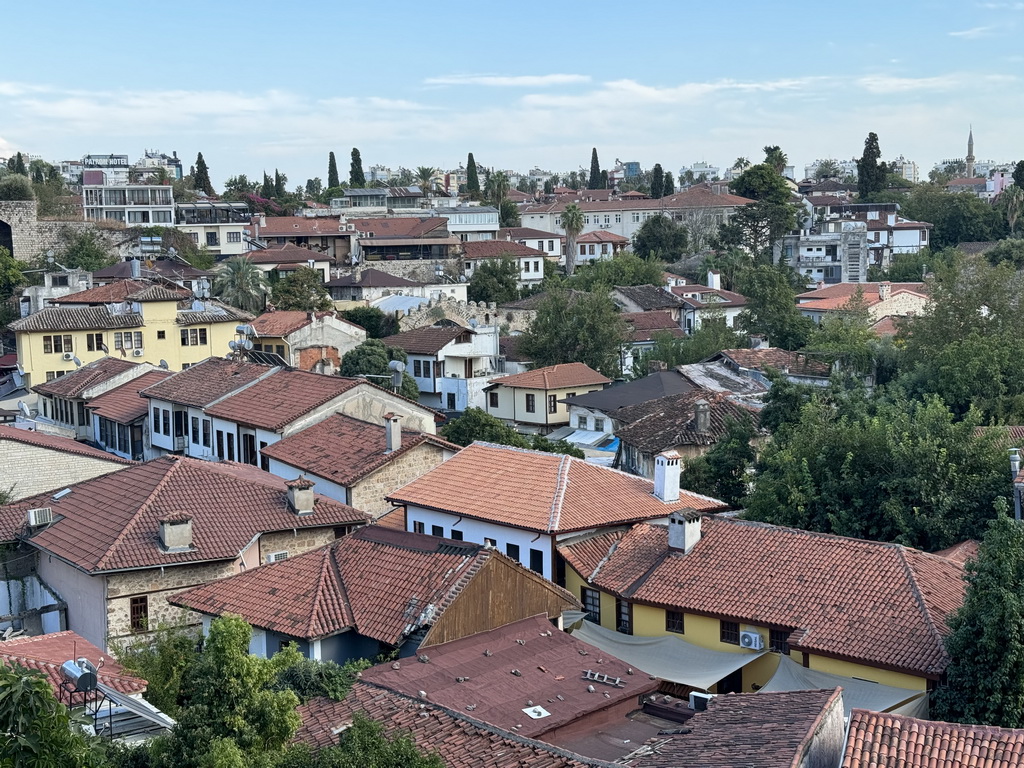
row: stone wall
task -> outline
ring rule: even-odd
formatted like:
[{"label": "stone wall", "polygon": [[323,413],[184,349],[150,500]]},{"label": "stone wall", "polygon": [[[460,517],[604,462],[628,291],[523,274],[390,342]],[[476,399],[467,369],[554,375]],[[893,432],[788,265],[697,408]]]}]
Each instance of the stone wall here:
[{"label": "stone wall", "polygon": [[446,259],[362,261],[353,268],[340,269],[332,271],[334,278],[349,274],[358,274],[367,269],[374,269],[411,280],[433,284],[437,282],[437,265],[446,274],[455,277],[462,274],[461,259],[457,257],[452,257]]},{"label": "stone wall", "polygon": [[125,468],[126,464],[64,452],[54,451],[12,440],[0,440],[0,467],[4,468],[0,475],[0,490],[13,486],[13,501],[51,490],[59,490],[72,484]]},{"label": "stone wall", "polygon": [[[124,229],[98,226],[94,222],[78,220],[66,221],[39,219],[37,215],[37,200],[29,201],[0,201],[0,245],[10,247],[14,256],[23,261],[29,261],[39,254],[50,249],[58,250],[65,245],[64,236],[69,231],[74,235],[88,230],[95,232],[106,245],[112,254],[118,251],[118,246],[124,238]],[[5,234],[9,226],[10,232],[10,244],[5,243]]]},{"label": "stone wall", "polygon": [[424,443],[408,451],[396,459],[388,462],[385,466],[356,483],[351,489],[352,506],[378,518],[392,509],[392,505],[385,501],[385,497],[399,488],[417,479],[439,465],[444,461],[445,450],[435,445]]},{"label": "stone wall", "polygon": [[496,322],[502,329],[502,334],[522,332],[528,329],[536,316],[536,310],[500,308],[493,302],[464,302],[446,298],[432,300],[398,318],[399,330],[404,331],[434,325],[440,320],[447,319],[468,327],[471,318],[479,325],[490,325]]},{"label": "stone wall", "polygon": [[266,563],[267,554],[283,551],[288,552],[289,558],[329,543],[335,540],[333,528],[316,528],[266,534],[259,539],[260,563]]}]

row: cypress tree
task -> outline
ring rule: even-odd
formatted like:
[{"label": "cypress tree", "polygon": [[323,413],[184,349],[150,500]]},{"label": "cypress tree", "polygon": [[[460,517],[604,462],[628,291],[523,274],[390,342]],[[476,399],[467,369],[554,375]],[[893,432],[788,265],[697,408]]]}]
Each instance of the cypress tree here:
[{"label": "cypress tree", "polygon": [[662,193],[662,197],[666,197],[674,194],[675,190],[674,181],[672,173],[669,171],[664,174]]},{"label": "cypress tree", "polygon": [[362,166],[361,156],[358,148],[353,148],[351,153],[350,176],[350,185],[355,188],[365,188],[366,182]]},{"label": "cypress tree", "polygon": [[329,154],[328,175],[327,173],[328,179],[327,187],[330,189],[340,186],[340,181],[335,154],[332,150]]},{"label": "cypress tree", "polygon": [[268,199],[275,197],[275,186],[274,181],[264,170],[263,175],[263,182],[261,188],[261,197]]},{"label": "cypress tree", "polygon": [[663,167],[659,163],[654,165],[652,172],[650,188],[650,197],[656,199],[663,197],[664,177]]},{"label": "cypress tree", "polygon": [[199,152],[195,164],[194,188],[204,192],[208,195],[212,196],[214,192],[210,178],[208,168],[204,158],[201,152]]},{"label": "cypress tree", "polygon": [[28,174],[22,153],[18,152],[16,156],[15,160],[14,173],[27,176]]},{"label": "cypress tree", "polygon": [[590,172],[588,183],[588,189],[598,189],[602,187],[601,178],[601,171],[596,146],[592,150],[592,154]]},{"label": "cypress tree", "polygon": [[866,202],[870,197],[883,189],[886,171],[884,164],[880,166],[878,160],[880,156],[880,152],[877,135],[871,131],[866,138],[862,157],[857,160],[858,180],[858,197]]},{"label": "cypress tree", "polygon": [[286,195],[286,183],[287,179],[285,175],[281,174],[275,167],[274,182],[274,196],[279,197]]},{"label": "cypress tree", "polygon": [[477,166],[472,152],[469,152],[467,162],[467,176],[466,191],[471,198],[478,198],[480,193],[480,186]]}]

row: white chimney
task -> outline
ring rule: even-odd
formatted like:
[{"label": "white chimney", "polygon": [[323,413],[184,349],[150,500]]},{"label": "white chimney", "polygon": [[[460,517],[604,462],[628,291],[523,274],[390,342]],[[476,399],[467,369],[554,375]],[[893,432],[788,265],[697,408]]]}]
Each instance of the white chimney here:
[{"label": "white chimney", "polygon": [[1020,472],[1021,466],[1021,462],[1020,449],[1016,448],[1009,449],[1012,479],[1016,480],[1016,479]]},{"label": "white chimney", "polygon": [[668,536],[670,549],[689,553],[701,538],[701,513],[695,510],[687,508],[675,511],[668,518]]},{"label": "white chimney", "polygon": [[190,517],[171,517],[160,520],[160,538],[164,549],[168,551],[180,551],[189,550],[192,546],[192,522]]},{"label": "white chimney", "polygon": [[315,484],[300,474],[299,478],[286,482],[288,504],[295,513],[300,516],[312,514],[314,509],[314,497],[313,488]]},{"label": "white chimney", "polygon": [[674,449],[660,453],[655,457],[654,480],[654,495],[664,503],[676,504],[679,500],[680,482],[680,456]]},{"label": "white chimney", "polygon": [[879,300],[883,301],[887,300],[890,296],[891,292],[891,283],[887,282],[882,282],[878,284],[878,290]]},{"label": "white chimney", "polygon": [[709,431],[710,427],[710,404],[705,399],[700,399],[695,403],[694,410],[695,431],[699,433],[705,433]]},{"label": "white chimney", "polygon": [[721,281],[720,272],[716,270],[709,270],[707,274],[707,287],[716,290],[721,290]]},{"label": "white chimney", "polygon": [[385,425],[386,447],[386,453],[391,453],[401,449],[401,428],[399,422],[400,416],[393,413],[388,413],[384,415]]}]

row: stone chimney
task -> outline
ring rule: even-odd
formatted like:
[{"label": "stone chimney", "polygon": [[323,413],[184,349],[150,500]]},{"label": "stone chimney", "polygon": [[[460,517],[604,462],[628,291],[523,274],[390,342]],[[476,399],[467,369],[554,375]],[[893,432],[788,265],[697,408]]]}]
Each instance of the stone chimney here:
[{"label": "stone chimney", "polygon": [[314,495],[313,491],[314,483],[302,475],[297,478],[286,482],[287,492],[287,500],[290,507],[296,514],[301,516],[312,514],[314,506]]},{"label": "stone chimney", "polygon": [[160,537],[163,548],[168,551],[185,551],[192,548],[192,519],[184,516],[176,516],[160,519]]},{"label": "stone chimney", "polygon": [[399,422],[400,416],[393,413],[384,414],[386,445],[386,453],[391,453],[401,449],[401,428]]},{"label": "stone chimney", "polygon": [[721,290],[721,278],[719,270],[709,270],[707,274],[707,287],[716,290]]},{"label": "stone chimney", "polygon": [[705,433],[709,431],[710,427],[710,404],[705,399],[700,399],[695,403],[694,410],[694,416],[695,430],[699,433]]},{"label": "stone chimney", "polygon": [[701,513],[693,509],[685,508],[672,512],[668,519],[668,531],[669,549],[685,553],[689,553],[701,538]]},{"label": "stone chimney", "polygon": [[890,297],[891,293],[891,283],[887,282],[882,282],[878,284],[878,293],[880,301],[885,301]]},{"label": "stone chimney", "polygon": [[658,453],[655,458],[654,481],[654,495],[664,503],[677,504],[679,500],[680,482],[680,455],[674,450]]},{"label": "stone chimney", "polygon": [[657,360],[648,360],[648,375],[652,374],[667,371],[667,364],[665,361]]}]

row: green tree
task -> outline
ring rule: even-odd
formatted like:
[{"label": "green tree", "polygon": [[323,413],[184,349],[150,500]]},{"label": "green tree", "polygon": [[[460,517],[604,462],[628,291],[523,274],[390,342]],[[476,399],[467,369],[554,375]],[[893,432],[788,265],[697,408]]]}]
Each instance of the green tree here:
[{"label": "green tree", "polygon": [[250,260],[243,255],[231,257],[220,263],[212,285],[213,294],[225,303],[248,312],[258,313],[263,310],[268,289],[264,273]]},{"label": "green tree", "polygon": [[528,439],[501,420],[478,408],[470,407],[465,410],[462,416],[449,421],[439,430],[439,434],[446,439],[458,445],[466,446],[475,441],[481,441],[524,448],[530,447]]},{"label": "green tree", "polygon": [[0,303],[4,302],[13,296],[17,290],[25,283],[25,277],[22,270],[23,263],[13,257],[7,248],[0,246]]},{"label": "green tree", "polygon": [[41,672],[28,670],[16,665],[0,664],[0,768],[29,768],[33,766],[76,766],[101,768],[104,763],[98,740],[88,737],[68,709],[55,698],[50,683]]},{"label": "green tree", "polygon": [[650,197],[653,199],[658,199],[662,197],[664,193],[664,172],[660,163],[654,165],[651,176],[650,191]]},{"label": "green tree", "polygon": [[360,152],[357,148],[353,148],[351,153],[350,176],[350,185],[354,188],[360,189],[366,187],[366,181],[363,169]]},{"label": "green tree", "polygon": [[911,219],[928,222],[934,225],[931,238],[932,247],[943,248],[955,246],[963,242],[988,241],[1001,239],[1007,235],[1009,228],[1007,222],[998,209],[970,192],[951,193],[932,185],[918,185],[910,193],[902,206],[901,214]]},{"label": "green tree", "polygon": [[340,180],[335,153],[331,150],[329,154],[327,178],[327,188],[337,188],[340,184]]},{"label": "green tree", "polygon": [[521,225],[521,218],[517,204],[512,199],[504,198],[498,207],[499,211],[499,221],[501,227],[517,227]]},{"label": "green tree", "polygon": [[1005,239],[1000,241],[997,245],[985,252],[985,256],[989,263],[995,265],[1005,262],[1009,264],[1016,270],[1024,269],[1024,239]]},{"label": "green tree", "polygon": [[516,300],[519,296],[519,285],[520,271],[517,261],[509,255],[503,255],[496,259],[488,259],[478,264],[468,284],[467,294],[470,301],[478,301],[504,303]]},{"label": "green tree", "polygon": [[869,201],[884,188],[886,172],[884,163],[880,164],[879,159],[881,155],[877,135],[873,132],[869,132],[864,144],[864,150],[861,158],[857,160],[858,180],[858,199],[865,202]]},{"label": "green tree", "polygon": [[231,201],[239,201],[243,199],[243,196],[254,194],[261,189],[259,182],[249,180],[245,173],[240,175],[229,177],[224,185],[223,199]]},{"label": "green tree", "polygon": [[1024,160],[1020,160],[1015,166],[1012,175],[1014,185],[1021,189],[1024,189]]},{"label": "green tree", "polygon": [[[407,355],[404,350],[386,345],[378,339],[368,339],[344,355],[341,362],[340,375],[348,377],[366,376],[372,383],[387,389],[391,389],[391,378],[392,372],[388,365],[392,361],[407,362]],[[416,401],[419,396],[418,386],[412,376],[407,372],[403,372],[402,381],[398,394]]]},{"label": "green tree", "polygon": [[792,381],[784,374],[774,369],[769,369],[766,374],[771,386],[763,398],[764,406],[760,413],[758,422],[761,429],[773,435],[783,429],[800,421],[802,409],[819,390],[816,386]]},{"label": "green tree", "polygon": [[499,208],[506,199],[510,188],[510,179],[503,171],[498,171],[489,175],[485,184],[485,195],[491,204]]},{"label": "green tree", "polygon": [[24,176],[28,176],[28,172],[24,160],[23,154],[19,151],[16,155],[13,170],[14,173]]},{"label": "green tree", "polygon": [[387,315],[378,307],[356,307],[342,312],[342,316],[347,320],[366,329],[368,338],[381,338],[398,333],[397,323],[394,318]]},{"label": "green tree", "polygon": [[791,192],[784,178],[779,175],[772,166],[766,163],[762,163],[748,168],[729,183],[730,191],[736,195],[757,201],[780,204],[789,203],[791,196]]},{"label": "green tree", "polygon": [[107,247],[98,234],[91,230],[75,231],[67,227],[60,233],[60,237],[64,244],[57,252],[56,261],[71,269],[79,269],[89,271],[95,271],[111,265],[117,262],[117,257],[109,252]]},{"label": "green tree", "polygon": [[751,163],[749,159],[741,156],[736,159],[731,167],[731,170],[742,172],[751,166]]},{"label": "green tree", "polygon": [[206,161],[200,151],[197,156],[195,167],[194,182],[195,189],[202,191],[211,196],[215,195]]},{"label": "green tree", "polygon": [[681,473],[680,484],[685,489],[723,500],[731,506],[737,506],[746,495],[748,484],[748,471],[753,465],[755,454],[752,442],[756,435],[752,417],[742,418],[728,418],[726,425],[726,434],[706,453],[687,461]]},{"label": "green tree", "polygon": [[185,672],[197,662],[199,657],[198,638],[195,632],[181,627],[161,627],[153,632],[146,643],[124,644],[113,644],[110,651],[125,670],[147,681],[147,687],[143,698],[173,718],[177,718],[180,713],[178,702],[182,694],[182,682]]},{"label": "green tree", "polygon": [[949,620],[951,632],[946,639],[946,648],[951,660],[946,670],[946,682],[935,691],[932,714],[941,720],[1014,728],[1024,727],[1024,581],[1024,524],[1007,517],[1005,502],[991,521],[979,547],[977,558],[968,562],[965,568],[967,587],[962,607]]},{"label": "green tree", "polygon": [[467,178],[466,189],[467,193],[471,199],[478,199],[480,195],[480,185],[476,162],[472,152],[469,152],[467,160]]},{"label": "green tree", "polygon": [[274,284],[271,293],[271,301],[278,310],[313,312],[330,310],[333,306],[330,295],[323,282],[320,272],[307,266],[301,266]]},{"label": "green tree", "polygon": [[567,455],[580,459],[586,459],[585,453],[574,445],[563,439],[553,441],[542,435],[533,435],[530,440],[530,448],[537,451]]},{"label": "green tree", "polygon": [[323,185],[322,181],[318,176],[311,179],[307,179],[304,189],[305,196],[310,199],[318,201],[323,191]]},{"label": "green tree", "polygon": [[795,228],[797,209],[793,204],[762,201],[743,206],[738,209],[730,222],[722,227],[719,235],[720,245],[729,248],[742,245],[763,263],[770,263],[772,246],[787,232]]},{"label": "green tree", "polygon": [[718,317],[711,316],[704,319],[699,328],[689,335],[681,338],[667,332],[653,334],[654,347],[634,357],[633,374],[634,378],[641,378],[647,375],[649,362],[655,360],[663,362],[670,368],[699,362],[725,349],[734,349],[739,347],[742,340],[740,336],[726,325],[724,314],[719,313]]},{"label": "green tree", "polygon": [[582,211],[576,203],[570,203],[565,208],[559,218],[559,225],[564,229],[566,236],[565,267],[566,275],[571,277],[575,272],[577,256],[576,240],[582,231],[584,224],[584,217]]},{"label": "green tree", "polygon": [[673,195],[675,192],[675,186],[673,176],[670,171],[665,171],[663,182],[662,196],[667,197]]},{"label": "green tree", "polygon": [[617,375],[620,367],[620,349],[625,339],[625,325],[615,305],[609,297],[609,288],[599,286],[591,293],[579,295],[571,301],[566,288],[560,285],[550,287],[539,303],[535,319],[520,341],[520,350],[539,367],[561,363],[582,362],[610,377]]},{"label": "green tree", "polygon": [[602,181],[600,164],[598,158],[597,147],[593,147],[592,153],[588,183],[588,189],[599,189],[603,188]]},{"label": "green tree", "polygon": [[621,251],[609,259],[596,260],[588,264],[581,265],[574,275],[565,282],[570,289],[585,291],[595,290],[599,286],[615,286],[660,285],[663,279],[664,264],[654,259],[645,259],[630,251]]},{"label": "green tree", "polygon": [[832,159],[825,159],[818,164],[815,173],[815,179],[820,180],[828,178],[838,178],[841,172],[838,163]]},{"label": "green tree", "polygon": [[1016,237],[1018,233],[1017,225],[1024,213],[1024,188],[1014,185],[1005,191],[1001,197],[1001,201],[1005,207],[1006,217],[1010,237]]},{"label": "green tree", "polygon": [[[675,222],[665,215],[656,215],[647,219],[633,235],[632,250],[642,258],[670,262],[674,262],[682,258],[687,249],[688,239],[687,229],[683,224]],[[660,280],[654,284],[660,284]]]},{"label": "green tree", "polygon": [[420,752],[409,735],[402,732],[387,733],[382,725],[370,719],[364,713],[355,713],[351,725],[340,734],[338,744],[314,751],[306,744],[294,745],[276,764],[275,768],[445,768],[444,764],[436,754]]},{"label": "green tree", "polygon": [[747,306],[736,318],[736,326],[746,333],[766,335],[772,345],[788,349],[799,349],[805,345],[813,328],[813,322],[801,314],[795,303],[795,293],[790,283],[789,268],[784,266],[756,265],[742,272],[736,282],[740,293],[747,297]]},{"label": "green tree", "polygon": [[294,649],[291,662],[282,661],[281,667],[277,675],[276,688],[291,690],[303,702],[319,697],[340,701],[344,700],[361,671],[370,667],[372,663],[366,659],[348,661],[342,666],[331,660],[306,659]]},{"label": "green tree", "polygon": [[274,195],[272,195],[276,198],[284,197],[287,193],[287,175],[280,172],[275,168],[273,185]]},{"label": "green tree", "polygon": [[29,201],[35,199],[35,195],[30,181],[28,177],[20,174],[13,174],[0,179],[0,201]]},{"label": "green tree", "polygon": [[873,349],[878,339],[872,329],[872,322],[862,288],[858,287],[855,293],[839,311],[830,313],[815,326],[806,343],[806,351],[813,353],[819,358],[828,363],[838,362],[844,370],[861,375],[871,374],[872,369]]},{"label": "green tree", "polygon": [[435,167],[421,166],[416,168],[415,173],[415,177],[425,195],[430,195],[433,191],[433,178],[438,171]]},{"label": "green tree", "polygon": [[782,176],[788,163],[788,158],[778,145],[772,145],[763,147],[765,154],[764,164],[769,166],[777,175]]}]

